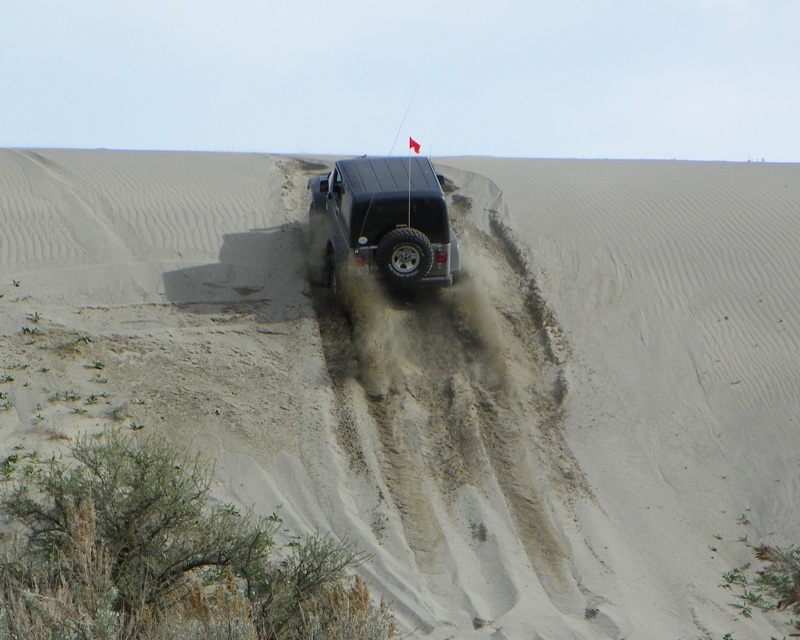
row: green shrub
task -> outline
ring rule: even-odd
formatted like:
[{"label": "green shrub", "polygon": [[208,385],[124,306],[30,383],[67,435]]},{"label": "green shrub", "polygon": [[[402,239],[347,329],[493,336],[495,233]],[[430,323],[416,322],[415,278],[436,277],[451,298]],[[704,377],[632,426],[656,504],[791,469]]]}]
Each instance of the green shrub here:
[{"label": "green shrub", "polygon": [[347,569],[364,559],[351,544],[317,536],[293,544],[290,555],[281,562],[272,557],[278,517],[260,518],[242,514],[231,504],[210,508],[207,501],[211,475],[198,459],[157,437],[140,438],[115,432],[99,439],[83,437],[71,446],[71,461],[33,459],[9,473],[17,479],[0,500],[0,506],[18,532],[16,542],[0,558],[0,640],[23,638],[55,640],[134,638],[169,640],[180,638],[259,640],[292,640],[296,638],[383,640],[395,636],[394,620],[386,607],[372,607],[365,583],[358,581],[347,590]]},{"label": "green shrub", "polygon": [[259,631],[259,638],[292,638],[307,637],[298,634],[302,626],[303,609],[310,603],[325,597],[325,595],[339,588],[345,581],[347,568],[362,561],[363,557],[356,552],[352,544],[337,542],[325,537],[313,536],[302,544],[293,544],[293,554],[276,566],[266,579],[253,590],[252,595],[254,603],[254,619]]},{"label": "green shrub", "polygon": [[[99,441],[83,437],[72,446],[72,456],[81,464],[72,467],[53,459],[39,465],[3,499],[2,506],[10,516],[23,524],[28,531],[25,553],[39,567],[60,572],[71,570],[64,561],[74,546],[85,544],[84,537],[88,535],[109,555],[111,579],[117,590],[114,609],[128,613],[144,605],[157,610],[166,608],[185,595],[188,577],[195,571],[215,567],[230,567],[248,579],[260,579],[273,544],[274,522],[243,517],[234,509],[226,507],[210,510],[205,506],[211,476],[198,462],[164,440],[127,438],[115,433]],[[86,523],[90,519],[93,523],[88,531]]]}]

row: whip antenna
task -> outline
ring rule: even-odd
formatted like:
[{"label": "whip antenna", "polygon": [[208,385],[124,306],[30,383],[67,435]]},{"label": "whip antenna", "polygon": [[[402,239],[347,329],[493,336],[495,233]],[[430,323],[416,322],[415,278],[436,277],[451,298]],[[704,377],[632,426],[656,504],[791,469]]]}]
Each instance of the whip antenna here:
[{"label": "whip antenna", "polygon": [[416,92],[419,85],[418,81],[415,86],[410,99],[404,115],[389,153],[390,157],[391,156],[401,132],[407,116],[414,98]]},{"label": "whip antenna", "polygon": [[[391,156],[401,132],[415,95],[420,82],[417,81],[402,119],[395,138],[389,153],[389,156]],[[360,234],[363,235],[363,231],[374,201],[375,195],[374,192],[368,206],[363,222],[362,222]],[[408,212],[409,220],[409,228],[410,226],[410,156],[409,159],[409,214]]]}]

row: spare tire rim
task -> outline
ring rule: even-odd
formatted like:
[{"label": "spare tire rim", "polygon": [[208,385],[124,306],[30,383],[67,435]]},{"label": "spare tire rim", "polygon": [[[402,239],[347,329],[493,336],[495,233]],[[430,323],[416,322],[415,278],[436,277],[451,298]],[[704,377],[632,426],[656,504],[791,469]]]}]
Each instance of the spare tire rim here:
[{"label": "spare tire rim", "polygon": [[412,273],[419,268],[422,256],[418,248],[410,244],[403,244],[396,247],[391,256],[391,263],[392,267],[396,272],[404,274]]}]

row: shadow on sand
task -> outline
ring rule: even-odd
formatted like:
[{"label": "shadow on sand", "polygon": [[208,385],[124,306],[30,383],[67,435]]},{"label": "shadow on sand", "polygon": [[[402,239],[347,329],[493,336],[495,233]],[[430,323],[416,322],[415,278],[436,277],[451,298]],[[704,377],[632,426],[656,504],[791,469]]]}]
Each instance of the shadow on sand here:
[{"label": "shadow on sand", "polygon": [[264,322],[277,322],[313,315],[313,310],[306,294],[306,265],[302,229],[297,223],[290,223],[267,229],[256,229],[249,232],[224,235],[217,263],[196,266],[163,273],[166,298],[183,310],[196,313],[215,313],[233,308],[247,309]]}]

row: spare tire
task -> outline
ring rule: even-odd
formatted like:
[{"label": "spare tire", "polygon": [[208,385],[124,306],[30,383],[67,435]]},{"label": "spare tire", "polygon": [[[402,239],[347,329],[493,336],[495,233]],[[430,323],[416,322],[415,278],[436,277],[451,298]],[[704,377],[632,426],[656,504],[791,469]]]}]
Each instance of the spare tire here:
[{"label": "spare tire", "polygon": [[407,285],[412,284],[426,276],[429,272],[433,264],[433,253],[430,241],[425,234],[418,230],[410,228],[398,228],[388,233],[379,243],[376,256],[379,267],[390,282],[399,285]]}]

